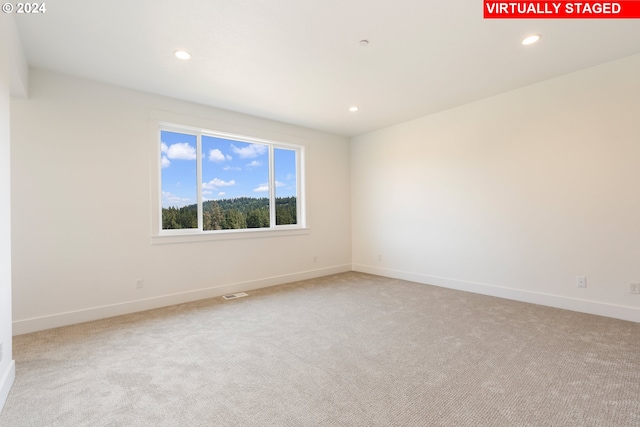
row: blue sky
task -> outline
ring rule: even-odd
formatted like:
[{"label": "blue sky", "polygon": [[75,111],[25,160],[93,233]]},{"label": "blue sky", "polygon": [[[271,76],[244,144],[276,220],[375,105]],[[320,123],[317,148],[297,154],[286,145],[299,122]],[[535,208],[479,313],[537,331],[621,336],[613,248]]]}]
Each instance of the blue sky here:
[{"label": "blue sky", "polygon": [[[202,187],[204,200],[216,200],[239,197],[268,197],[268,174],[269,162],[267,145],[249,143],[202,135]],[[161,131],[162,193],[162,207],[172,206],[179,207],[196,203],[197,180],[197,140],[195,135],[184,134],[166,131]],[[275,148],[276,197],[296,196],[296,154],[294,150]]]}]

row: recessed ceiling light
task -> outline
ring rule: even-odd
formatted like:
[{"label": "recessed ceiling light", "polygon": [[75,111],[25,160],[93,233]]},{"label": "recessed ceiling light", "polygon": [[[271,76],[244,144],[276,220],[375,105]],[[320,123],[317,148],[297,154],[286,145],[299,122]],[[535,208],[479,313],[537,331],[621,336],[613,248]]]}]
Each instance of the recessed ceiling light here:
[{"label": "recessed ceiling light", "polygon": [[187,60],[191,58],[191,54],[189,52],[182,50],[177,50],[174,52],[174,56],[182,60]]},{"label": "recessed ceiling light", "polygon": [[364,47],[365,45],[366,47],[369,43],[369,41],[365,39],[364,39],[360,41],[359,44]]},{"label": "recessed ceiling light", "polygon": [[356,106],[353,106],[349,108],[349,111],[352,112],[356,112],[360,109]]},{"label": "recessed ceiling light", "polygon": [[536,34],[528,36],[522,40],[522,44],[525,45],[530,45],[540,40],[541,36],[542,35]]}]

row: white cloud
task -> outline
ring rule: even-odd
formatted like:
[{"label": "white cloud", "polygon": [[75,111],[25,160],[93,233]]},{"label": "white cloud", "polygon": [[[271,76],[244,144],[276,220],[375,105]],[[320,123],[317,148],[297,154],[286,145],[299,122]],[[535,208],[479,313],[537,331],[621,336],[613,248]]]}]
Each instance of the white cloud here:
[{"label": "white cloud", "polygon": [[243,170],[239,167],[226,166],[222,169],[226,171],[232,170],[230,171],[239,171]]},{"label": "white cloud", "polygon": [[181,207],[189,204],[190,200],[189,198],[184,198],[176,195],[172,193],[162,191],[162,202],[163,206],[170,206]]},{"label": "white cloud", "polygon": [[225,196],[226,194],[226,192],[220,192],[219,191],[218,196]]},{"label": "white cloud", "polygon": [[268,149],[266,145],[256,144],[251,144],[245,147],[239,148],[232,144],[231,143],[231,148],[234,153],[238,154],[240,158],[253,158],[257,157],[266,153]]},{"label": "white cloud", "polygon": [[258,167],[262,165],[262,162],[257,160],[255,160],[245,165],[249,168],[253,168]]},{"label": "white cloud", "polygon": [[168,147],[166,143],[161,143],[161,152],[163,153],[167,153],[168,149]]},{"label": "white cloud", "polygon": [[202,184],[203,191],[204,190],[208,190],[210,191],[219,189],[219,187],[226,187],[235,185],[235,180],[227,181],[222,180],[218,178],[214,178],[214,179],[208,182]]},{"label": "white cloud", "polygon": [[162,156],[161,163],[162,168],[166,168],[170,166],[171,162],[169,160],[166,156]]},{"label": "white cloud", "polygon": [[186,143],[179,143],[173,144],[167,148],[166,153],[168,159],[195,160],[196,158],[196,151],[194,147],[185,142]]},{"label": "white cloud", "polygon": [[[261,184],[252,191],[256,192],[267,192],[269,191],[269,187],[268,183],[263,183],[265,184]],[[276,187],[282,187],[286,185],[287,184],[277,181],[276,182]]]},{"label": "white cloud", "polygon": [[209,153],[209,160],[213,162],[219,163],[225,161],[225,160],[229,161],[233,159],[230,155],[226,155],[222,153],[219,149],[211,149]]}]

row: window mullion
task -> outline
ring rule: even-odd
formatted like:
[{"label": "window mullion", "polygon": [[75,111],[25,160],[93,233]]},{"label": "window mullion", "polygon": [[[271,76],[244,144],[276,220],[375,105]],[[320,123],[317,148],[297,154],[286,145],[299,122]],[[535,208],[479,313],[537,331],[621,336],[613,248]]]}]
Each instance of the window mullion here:
[{"label": "window mullion", "polygon": [[296,149],[296,212],[297,224],[303,226],[307,225],[304,222],[305,215],[303,211],[305,205],[303,201],[304,197],[304,189],[305,191],[304,182],[304,175],[303,177],[304,170],[303,166],[304,160],[303,153],[301,149]]},{"label": "window mullion", "polygon": [[202,162],[203,162],[202,153],[202,133],[198,131],[196,145],[196,149],[197,189],[197,215],[198,229],[200,232],[203,231],[203,204],[202,181],[202,171],[203,167]]},{"label": "window mullion", "polygon": [[269,182],[268,189],[269,187],[270,224],[270,228],[274,228],[276,225],[276,219],[275,190],[275,158],[274,147],[270,143],[269,148]]}]

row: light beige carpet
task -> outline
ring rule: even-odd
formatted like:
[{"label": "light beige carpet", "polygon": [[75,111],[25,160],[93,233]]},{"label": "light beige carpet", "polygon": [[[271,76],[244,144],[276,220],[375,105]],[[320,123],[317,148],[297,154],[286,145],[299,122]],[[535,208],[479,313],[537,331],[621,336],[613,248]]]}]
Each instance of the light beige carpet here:
[{"label": "light beige carpet", "polygon": [[532,305],[352,272],[251,292],[249,297],[228,301],[213,299],[15,337],[14,347],[18,376],[0,418],[0,426],[471,426],[640,426],[640,324]]}]

